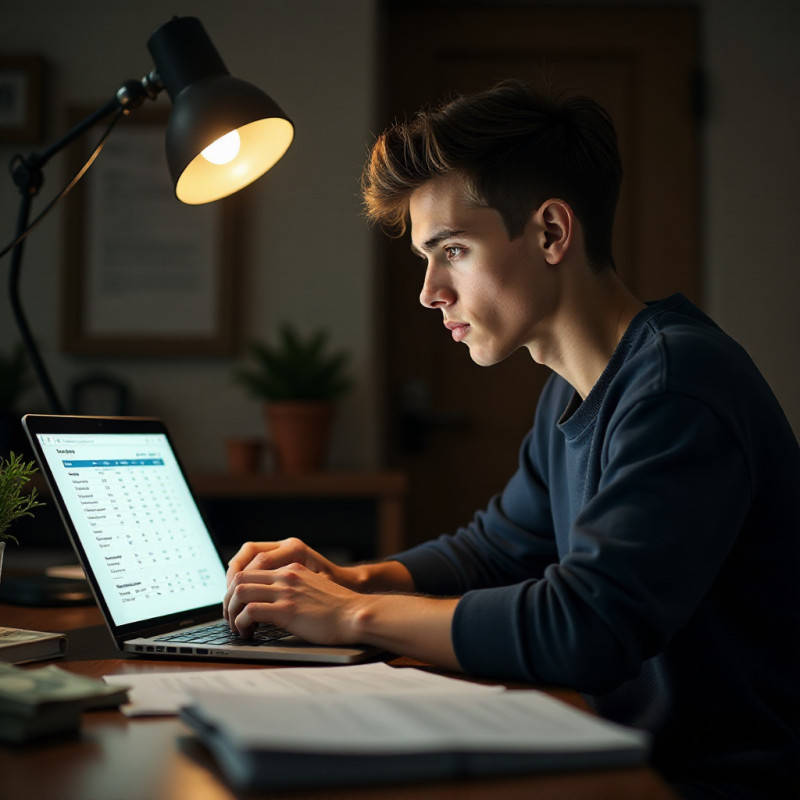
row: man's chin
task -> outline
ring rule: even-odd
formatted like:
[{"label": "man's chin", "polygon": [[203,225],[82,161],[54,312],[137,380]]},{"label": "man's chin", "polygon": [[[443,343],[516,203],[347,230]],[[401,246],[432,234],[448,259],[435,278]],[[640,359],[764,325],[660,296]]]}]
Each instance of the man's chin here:
[{"label": "man's chin", "polygon": [[503,361],[505,357],[498,358],[495,354],[469,348],[470,359],[477,365],[483,367],[487,367],[492,366]]},{"label": "man's chin", "polygon": [[493,366],[504,361],[512,355],[515,351],[505,352],[488,352],[475,347],[474,349],[467,344],[471,360],[478,366],[487,367]]}]

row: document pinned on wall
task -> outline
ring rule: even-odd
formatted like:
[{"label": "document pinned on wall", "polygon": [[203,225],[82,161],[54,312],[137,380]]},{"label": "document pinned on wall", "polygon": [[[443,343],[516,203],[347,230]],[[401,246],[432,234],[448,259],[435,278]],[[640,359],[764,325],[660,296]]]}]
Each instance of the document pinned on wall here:
[{"label": "document pinned on wall", "polygon": [[209,336],[215,334],[217,309],[215,300],[219,239],[219,215],[215,206],[185,206],[176,200],[170,186],[164,158],[164,132],[160,126],[140,125],[116,130],[87,177],[86,316],[86,332],[94,336],[154,334]]}]

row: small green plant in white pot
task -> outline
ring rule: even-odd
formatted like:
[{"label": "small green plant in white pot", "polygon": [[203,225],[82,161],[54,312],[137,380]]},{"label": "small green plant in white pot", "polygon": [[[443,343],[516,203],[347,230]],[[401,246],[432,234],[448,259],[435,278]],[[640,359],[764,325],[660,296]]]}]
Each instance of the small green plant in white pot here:
[{"label": "small green plant in white pot", "polygon": [[35,461],[26,462],[21,456],[11,452],[7,458],[0,457],[0,575],[2,570],[2,564],[5,546],[8,540],[18,543],[16,537],[8,532],[13,523],[22,517],[32,517],[34,508],[45,505],[38,500],[38,493],[35,487],[28,489],[27,485],[36,470]]}]

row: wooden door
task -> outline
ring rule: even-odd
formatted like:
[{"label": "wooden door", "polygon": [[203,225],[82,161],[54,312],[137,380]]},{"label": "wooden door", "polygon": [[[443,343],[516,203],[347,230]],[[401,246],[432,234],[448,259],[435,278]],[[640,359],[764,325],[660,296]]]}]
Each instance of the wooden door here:
[{"label": "wooden door", "polygon": [[[384,16],[387,59],[385,124],[410,116],[421,106],[452,95],[482,90],[507,77],[520,77],[535,85],[591,96],[607,108],[617,127],[625,174],[614,236],[615,257],[619,273],[637,296],[646,301],[680,291],[699,302],[699,265],[697,242],[697,177],[695,96],[697,24],[692,8],[571,7],[390,3]],[[421,262],[410,254],[408,236],[386,244],[380,271],[379,329],[384,333],[387,462],[409,473],[408,541],[412,544],[464,524],[505,482],[516,466],[519,444],[532,423],[536,399],[549,373],[522,350],[500,365],[482,369],[471,362],[466,346],[455,345],[441,326],[441,317],[417,303],[423,275]]]}]

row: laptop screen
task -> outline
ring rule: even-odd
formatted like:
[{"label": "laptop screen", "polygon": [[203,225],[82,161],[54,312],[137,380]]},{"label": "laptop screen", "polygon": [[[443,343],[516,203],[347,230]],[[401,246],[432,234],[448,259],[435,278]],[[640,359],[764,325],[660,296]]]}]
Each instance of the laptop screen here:
[{"label": "laptop screen", "polygon": [[156,432],[122,433],[100,431],[87,433],[35,433],[38,445],[60,494],[87,562],[114,623],[119,626],[220,603],[225,590],[225,569],[165,434]]}]

